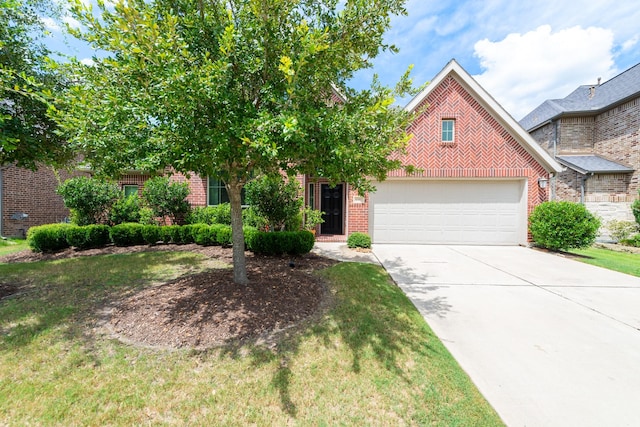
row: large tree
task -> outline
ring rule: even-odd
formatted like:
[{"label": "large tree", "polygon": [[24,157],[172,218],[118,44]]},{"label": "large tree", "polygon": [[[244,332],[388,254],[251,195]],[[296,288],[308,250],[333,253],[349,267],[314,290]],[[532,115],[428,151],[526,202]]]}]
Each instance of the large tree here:
[{"label": "large tree", "polygon": [[395,49],[382,43],[392,15],[405,13],[402,0],[126,0],[111,8],[99,2],[99,10],[89,10],[78,1],[72,9],[85,29],[74,34],[109,54],[88,67],[74,61],[69,67],[70,79],[78,83],[66,94],[57,118],[67,135],[97,170],[111,175],[123,169],[161,170],[167,166],[184,173],[193,172],[222,179],[228,191],[232,210],[234,278],[237,283],[247,283],[241,213],[241,189],[255,173],[276,174],[284,170],[287,174],[308,173],[338,182],[347,182],[363,190],[370,189],[370,178],[384,179],[388,171],[400,165],[389,156],[403,149],[408,139],[405,130],[409,115],[393,105],[395,94],[403,94],[411,87],[407,72],[393,91],[374,81],[370,90],[356,91],[347,86],[356,71],[367,67],[382,50]]},{"label": "large tree", "polygon": [[45,33],[42,17],[46,15],[57,15],[56,6],[47,0],[0,0],[0,166],[11,163],[32,169],[37,168],[39,162],[54,164],[62,163],[67,160],[70,154],[63,140],[55,132],[55,124],[47,115],[51,91],[59,85],[59,79],[55,74],[47,70],[46,63],[48,52],[41,40]]}]

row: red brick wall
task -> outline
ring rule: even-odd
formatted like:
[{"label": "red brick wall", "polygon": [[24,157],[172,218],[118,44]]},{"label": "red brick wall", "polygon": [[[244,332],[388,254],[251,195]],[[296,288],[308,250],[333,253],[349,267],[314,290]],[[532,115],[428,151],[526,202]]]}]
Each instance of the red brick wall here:
[{"label": "red brick wall", "polygon": [[170,177],[170,182],[186,182],[189,184],[190,192],[189,197],[188,195],[187,200],[191,205],[192,207],[203,206],[207,206],[207,186],[208,184],[207,177],[201,177],[193,173],[188,177],[180,173],[174,172]]},{"label": "red brick wall", "polygon": [[[548,199],[547,191],[538,187],[538,178],[548,178],[548,173],[453,77],[448,77],[429,95],[420,108],[426,103],[428,107],[424,113],[414,121],[408,131],[413,135],[406,153],[401,159],[404,165],[412,165],[422,169],[411,178],[519,178],[528,179],[528,209],[529,213],[538,204]],[[350,192],[348,201],[349,213],[349,231],[367,231],[368,213],[368,196],[363,204],[353,204],[354,193]],[[441,119],[455,119],[455,141],[451,143],[441,143]],[[405,171],[403,169],[390,172],[389,177],[408,177]]]},{"label": "red brick wall", "polygon": [[[44,224],[61,222],[68,218],[70,213],[65,207],[61,197],[55,193],[58,184],[58,176],[61,183],[72,176],[84,175],[80,172],[72,174],[60,171],[57,178],[51,167],[42,166],[35,172],[14,166],[2,167],[2,219],[2,234],[7,237],[22,237],[30,227]],[[24,213],[29,216],[23,220],[18,220],[10,218],[17,213]]]}]

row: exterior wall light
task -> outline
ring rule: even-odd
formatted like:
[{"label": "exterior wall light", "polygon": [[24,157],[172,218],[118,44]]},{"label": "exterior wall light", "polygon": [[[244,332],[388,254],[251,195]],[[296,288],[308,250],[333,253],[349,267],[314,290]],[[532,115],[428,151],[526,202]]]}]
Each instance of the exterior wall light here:
[{"label": "exterior wall light", "polygon": [[547,187],[548,183],[549,180],[545,178],[538,178],[538,184],[541,189],[545,189]]}]

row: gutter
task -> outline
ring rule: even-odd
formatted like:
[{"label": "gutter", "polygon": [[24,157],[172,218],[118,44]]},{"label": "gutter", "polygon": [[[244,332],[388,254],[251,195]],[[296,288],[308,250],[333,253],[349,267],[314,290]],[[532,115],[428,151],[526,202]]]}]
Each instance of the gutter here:
[{"label": "gutter", "polygon": [[593,173],[595,172],[591,172],[584,175],[583,176],[581,180],[580,189],[581,193],[580,198],[580,202],[583,206],[585,203],[585,193],[586,181],[595,174]]}]

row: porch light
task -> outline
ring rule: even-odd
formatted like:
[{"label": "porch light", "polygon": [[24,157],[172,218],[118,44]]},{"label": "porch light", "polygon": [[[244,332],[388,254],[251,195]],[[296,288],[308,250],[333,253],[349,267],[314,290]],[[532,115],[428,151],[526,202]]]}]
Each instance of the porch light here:
[{"label": "porch light", "polygon": [[547,186],[549,180],[545,178],[538,178],[538,184],[541,189],[545,189]]}]

